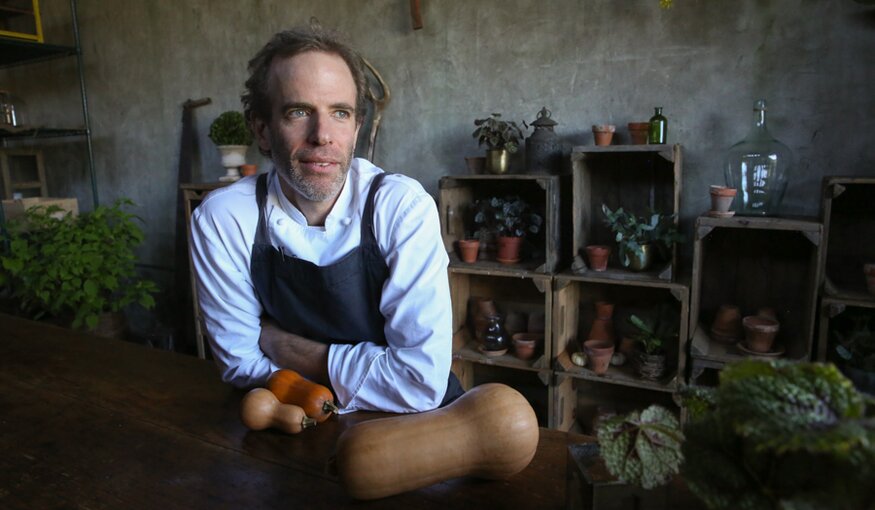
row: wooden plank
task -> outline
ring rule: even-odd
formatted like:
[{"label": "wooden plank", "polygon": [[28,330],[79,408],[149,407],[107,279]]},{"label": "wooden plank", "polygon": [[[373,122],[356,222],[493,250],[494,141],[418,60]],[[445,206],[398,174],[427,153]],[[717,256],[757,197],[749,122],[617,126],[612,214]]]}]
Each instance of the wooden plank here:
[{"label": "wooden plank", "polygon": [[853,177],[827,176],[823,178],[821,208],[821,218],[824,227],[823,242],[825,249],[820,262],[820,276],[824,283],[829,280],[830,286],[824,285],[824,291],[829,295],[840,297],[848,297],[867,293],[862,265],[871,261],[865,257],[875,257],[875,209],[872,205],[872,197],[875,197],[875,177]]}]

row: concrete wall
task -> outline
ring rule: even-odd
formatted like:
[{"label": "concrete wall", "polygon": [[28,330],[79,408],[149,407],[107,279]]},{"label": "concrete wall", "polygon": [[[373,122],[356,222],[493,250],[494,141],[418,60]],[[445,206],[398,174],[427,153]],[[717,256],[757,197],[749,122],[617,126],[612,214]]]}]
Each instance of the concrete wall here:
[{"label": "concrete wall", "polygon": [[[463,157],[481,153],[471,135],[473,120],[498,110],[508,119],[532,121],[542,105],[552,109],[558,132],[569,144],[592,144],[591,123],[646,120],[658,104],[669,118],[669,142],[685,146],[682,220],[686,227],[708,206],[707,185],[722,182],[721,157],[726,148],[747,134],[754,98],[768,99],[771,132],[795,151],[797,162],[785,202],[787,213],[817,215],[821,177],[828,174],[872,175],[875,102],[875,8],[850,0],[676,0],[672,9],[660,10],[657,0],[423,0],[424,29],[413,32],[406,0],[112,0],[80,0],[78,9],[100,197],[103,204],[123,196],[133,198],[146,222],[147,244],[141,251],[142,260],[170,282],[182,103],[189,98],[211,97],[213,103],[196,111],[198,142],[194,173],[196,180],[214,180],[223,173],[214,145],[205,137],[211,120],[222,111],[239,108],[247,59],[276,31],[318,17],[325,26],[338,28],[384,76],[394,94],[379,135],[375,161],[386,169],[416,177],[434,194],[441,175],[466,173]],[[75,59],[66,59],[0,72],[0,84],[24,100],[30,123],[70,125],[81,123]],[[48,162],[51,194],[79,196],[86,210],[91,199],[80,142],[51,142]],[[71,44],[67,0],[41,0],[47,42]],[[253,146],[249,159],[266,165]],[[522,170],[521,155],[513,163]]]}]

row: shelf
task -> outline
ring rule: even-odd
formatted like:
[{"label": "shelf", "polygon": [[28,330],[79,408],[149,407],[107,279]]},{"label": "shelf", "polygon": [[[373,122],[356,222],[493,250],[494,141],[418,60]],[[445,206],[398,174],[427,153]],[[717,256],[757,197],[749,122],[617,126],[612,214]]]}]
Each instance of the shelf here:
[{"label": "shelf", "polygon": [[574,146],[572,151],[578,153],[631,153],[635,152],[642,153],[656,153],[661,154],[669,161],[674,161],[675,157],[673,151],[673,145],[667,144],[629,144],[627,145],[620,145],[598,146],[592,145],[578,146]]},{"label": "shelf", "polygon": [[543,354],[528,360],[522,360],[513,355],[512,348],[506,353],[499,356],[488,356],[479,351],[477,344],[466,331],[461,331],[456,334],[462,335],[465,340],[464,346],[453,354],[454,359],[472,362],[484,365],[490,365],[514,369],[530,371],[545,375],[544,379],[549,379],[550,368],[549,363]]},{"label": "shelf", "polygon": [[664,377],[656,381],[645,380],[635,374],[632,360],[627,360],[623,366],[610,366],[606,374],[599,376],[589,369],[573,364],[567,351],[562,353],[557,357],[554,368],[557,375],[561,375],[598,382],[619,385],[641,389],[664,392],[675,392],[679,385],[678,375],[676,370],[669,371]]},{"label": "shelf", "polygon": [[9,141],[22,141],[38,139],[59,138],[67,137],[86,136],[88,132],[82,128],[6,128],[0,128],[0,140]]},{"label": "shelf", "polygon": [[75,47],[71,46],[64,46],[20,40],[4,37],[0,37],[0,68],[6,68],[49,60],[69,56],[76,55],[77,51]]}]

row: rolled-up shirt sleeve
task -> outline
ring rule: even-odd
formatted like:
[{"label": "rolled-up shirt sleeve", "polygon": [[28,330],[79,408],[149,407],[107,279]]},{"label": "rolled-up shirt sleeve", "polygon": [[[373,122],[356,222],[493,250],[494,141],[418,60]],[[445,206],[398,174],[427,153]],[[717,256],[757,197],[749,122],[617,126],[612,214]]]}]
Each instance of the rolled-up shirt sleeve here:
[{"label": "rolled-up shirt sleeve", "polygon": [[191,225],[192,231],[191,254],[197,285],[199,303],[206,328],[212,354],[220,371],[222,380],[242,388],[263,385],[270,373],[278,368],[261,350],[258,343],[261,329],[260,320],[262,308],[256,296],[250,277],[249,266],[251,240],[247,239],[237,220],[219,208],[199,207],[192,215]]},{"label": "rolled-up shirt sleeve", "polygon": [[[452,312],[447,272],[448,258],[443,244],[434,200],[417,184],[406,186],[414,188],[413,199],[389,201],[396,209],[378,208],[375,229],[378,241],[389,268],[389,276],[383,287],[380,309],[384,316],[387,347],[364,341],[354,345],[336,344],[329,349],[329,375],[343,412],[359,410],[377,410],[402,413],[419,412],[433,409],[440,404],[446,391],[452,356]],[[399,193],[405,189],[402,185],[386,193]]]}]

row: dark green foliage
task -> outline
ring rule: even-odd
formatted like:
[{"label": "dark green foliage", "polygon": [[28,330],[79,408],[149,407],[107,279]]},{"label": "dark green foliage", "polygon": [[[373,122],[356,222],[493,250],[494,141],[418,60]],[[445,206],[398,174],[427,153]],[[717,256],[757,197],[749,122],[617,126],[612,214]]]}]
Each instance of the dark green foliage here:
[{"label": "dark green foliage", "polygon": [[677,418],[668,410],[657,405],[652,405],[640,412],[634,411],[626,415],[608,418],[599,424],[597,431],[600,452],[610,473],[625,482],[649,489],[665,484],[677,473],[682,460],[681,447],[683,436]]},{"label": "dark green foliage", "polygon": [[722,370],[719,388],[686,390],[684,396],[690,418],[684,429],[686,440],[683,446],[685,461],[681,472],[688,485],[710,508],[721,509],[821,508],[840,509],[875,509],[875,422],[867,413],[873,402],[854,389],[851,383],[833,365],[809,363],[767,362],[750,360],[731,365]]},{"label": "dark green foliage", "polygon": [[504,197],[493,197],[475,201],[473,205],[473,222],[478,228],[504,236],[523,237],[529,234],[536,234],[540,231],[543,221],[542,216],[534,212],[529,204],[517,196],[513,195]]},{"label": "dark green foliage", "polygon": [[642,317],[632,314],[627,321],[638,330],[633,337],[644,353],[651,355],[664,353],[666,345],[677,341],[678,335],[678,312],[671,306],[666,303],[661,303],[655,309]]},{"label": "dark green foliage", "polygon": [[235,111],[226,111],[218,116],[211,124],[208,136],[217,146],[232,145],[250,145],[253,141],[252,134],[248,126],[242,113]]},{"label": "dark green foliage", "polygon": [[614,240],[618,243],[621,260],[624,266],[630,266],[629,254],[643,253],[642,245],[652,243],[661,251],[665,251],[671,248],[675,243],[683,242],[684,238],[678,231],[673,222],[674,215],[663,215],[655,212],[646,217],[639,217],[633,213],[620,207],[614,212],[603,204],[604,224],[611,228],[615,236]]},{"label": "dark green foliage", "polygon": [[513,153],[517,152],[522,135],[522,131],[515,122],[501,120],[501,114],[497,113],[493,113],[489,118],[475,120],[474,124],[478,127],[471,135],[478,140],[479,145],[485,145],[490,149],[506,149],[509,153]]},{"label": "dark green foliage", "polygon": [[133,205],[130,200],[120,200],[111,207],[102,206],[80,216],[60,215],[57,207],[28,209],[23,216],[9,222],[7,239],[0,257],[0,287],[7,287],[12,298],[18,300],[23,313],[33,318],[71,316],[72,328],[86,327],[93,328],[97,325],[99,314],[106,311],[118,311],[135,302],[147,308],[154,306],[155,283],[136,278],[134,248],[143,241],[143,233],[135,221],[135,216],[125,211],[123,207]]}]

